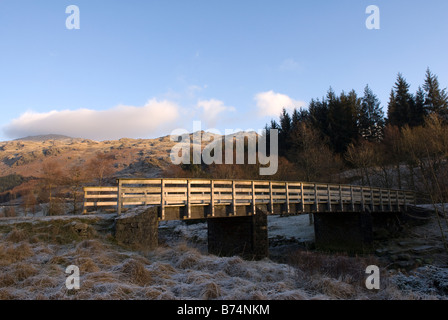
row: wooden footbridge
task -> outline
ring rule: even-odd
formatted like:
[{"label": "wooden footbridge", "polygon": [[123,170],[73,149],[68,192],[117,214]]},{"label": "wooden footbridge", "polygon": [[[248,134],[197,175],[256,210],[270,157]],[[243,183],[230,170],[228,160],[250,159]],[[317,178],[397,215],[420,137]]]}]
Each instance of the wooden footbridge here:
[{"label": "wooden footbridge", "polygon": [[[231,180],[180,179],[118,179],[116,187],[84,187],[84,212],[106,207],[113,208],[120,214],[129,207],[143,205],[153,205],[159,207],[159,220],[193,219],[229,216],[245,216],[253,214],[257,205],[262,205],[266,207],[269,214],[290,214],[319,212],[366,211],[399,211],[406,210],[406,206],[416,204],[416,194],[411,191],[396,190],[346,185],[294,182]],[[166,212],[171,208],[181,208],[175,216]],[[194,210],[200,208],[205,210]]]},{"label": "wooden footbridge", "polygon": [[[135,228],[124,236],[126,242],[145,242],[145,234],[152,234],[151,243],[156,242],[158,221],[200,219],[207,219],[209,251],[225,255],[232,254],[250,253],[259,258],[267,256],[268,245],[267,228],[267,215],[310,213],[310,222],[314,221],[316,244],[333,247],[337,245],[362,250],[373,243],[373,227],[380,220],[387,224],[396,219],[398,214],[407,211],[408,207],[416,204],[416,195],[413,191],[396,190],[346,185],[298,182],[191,179],[118,179],[115,187],[84,187],[84,213],[108,208],[118,213],[120,223],[127,210],[134,207],[145,206],[151,208],[151,217],[148,223],[134,220],[123,228]],[[143,226],[149,223],[155,225],[149,229]]]}]

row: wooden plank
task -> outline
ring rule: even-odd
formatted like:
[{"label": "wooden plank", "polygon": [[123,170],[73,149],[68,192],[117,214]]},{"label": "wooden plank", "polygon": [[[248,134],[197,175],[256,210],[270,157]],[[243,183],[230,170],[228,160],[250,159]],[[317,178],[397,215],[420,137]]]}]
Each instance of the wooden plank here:
[{"label": "wooden plank", "polygon": [[117,206],[117,202],[85,202],[84,205],[86,207],[103,206]]},{"label": "wooden plank", "polygon": [[255,181],[255,185],[256,187],[261,186],[269,186],[271,182],[269,181]]},{"label": "wooden plank", "polygon": [[219,187],[216,187],[216,184],[215,186],[215,192],[227,193],[231,194],[233,190],[230,186],[230,188]]},{"label": "wooden plank", "polygon": [[[122,185],[136,184],[143,185],[152,185],[156,184],[160,185],[162,180],[160,179],[119,179]],[[178,183],[177,181],[176,183]]]},{"label": "wooden plank", "polygon": [[249,193],[249,195],[252,191],[252,188],[240,188],[236,187],[235,190],[236,193]]},{"label": "wooden plank", "polygon": [[274,214],[274,205],[273,196],[272,183],[270,180],[269,185],[269,202],[270,200],[269,206],[270,208],[269,209],[271,214]]},{"label": "wooden plank", "polygon": [[84,196],[85,199],[89,199],[102,198],[106,198],[117,199],[117,194],[107,194],[91,195],[88,194]]},{"label": "wooden plank", "polygon": [[117,192],[118,188],[119,187],[85,187],[83,188],[84,192]]},{"label": "wooden plank", "polygon": [[252,182],[253,181],[245,181],[235,180],[236,185],[239,186],[251,186]]},{"label": "wooden plank", "polygon": [[289,214],[290,212],[290,204],[289,191],[288,184],[286,181],[285,185],[286,195],[286,213]]},{"label": "wooden plank", "polygon": [[121,191],[124,193],[145,193],[143,192],[152,193],[159,193],[161,192],[161,188],[159,187],[122,187]]}]

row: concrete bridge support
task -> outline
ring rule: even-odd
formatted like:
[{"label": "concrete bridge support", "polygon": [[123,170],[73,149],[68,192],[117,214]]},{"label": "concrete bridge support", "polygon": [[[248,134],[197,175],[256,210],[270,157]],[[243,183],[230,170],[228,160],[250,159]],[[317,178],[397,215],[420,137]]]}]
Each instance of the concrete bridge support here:
[{"label": "concrete bridge support", "polygon": [[315,244],[317,249],[333,251],[360,252],[368,252],[372,250],[373,246],[373,236],[372,217],[370,213],[362,212],[347,212],[333,213],[319,212],[314,214]]},{"label": "concrete bridge support", "polygon": [[374,240],[378,240],[385,237],[386,238],[397,236],[401,229],[404,216],[402,212],[342,212],[334,213],[324,212],[314,213],[315,244],[317,249],[332,251],[341,251],[353,253],[366,253],[374,251]]},{"label": "concrete bridge support", "polygon": [[120,216],[115,219],[115,228],[114,232],[117,243],[132,249],[138,250],[149,251],[158,247],[158,208],[153,206],[154,207],[143,207]]},{"label": "concrete bridge support", "polygon": [[252,259],[259,260],[269,256],[269,247],[267,225],[267,213],[257,207],[256,214],[252,216],[217,218],[212,218],[208,219],[208,249],[209,253],[222,256],[229,256],[238,255],[246,259]]}]

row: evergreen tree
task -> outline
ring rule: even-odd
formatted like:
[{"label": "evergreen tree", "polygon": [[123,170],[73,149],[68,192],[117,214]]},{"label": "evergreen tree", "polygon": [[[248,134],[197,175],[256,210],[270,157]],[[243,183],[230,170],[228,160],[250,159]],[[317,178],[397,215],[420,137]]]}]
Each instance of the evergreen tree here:
[{"label": "evergreen tree", "polygon": [[415,116],[413,115],[415,108],[415,101],[413,95],[409,93],[410,86],[403,77],[401,73],[399,73],[395,85],[391,94],[391,99],[389,103],[388,110],[388,120],[389,124],[400,127],[400,128],[406,125],[411,125],[411,119]]},{"label": "evergreen tree", "polygon": [[414,109],[411,115],[410,124],[411,127],[423,125],[426,114],[425,105],[425,93],[421,87],[419,86],[415,96],[415,100]]},{"label": "evergreen tree", "polygon": [[357,114],[360,107],[360,100],[357,96],[356,92],[353,90],[348,94],[342,93],[340,97],[336,96],[331,87],[327,95],[328,105],[329,133],[328,135],[331,143],[332,149],[337,153],[344,153],[350,143],[357,139],[358,132],[357,127]]},{"label": "evergreen tree", "polygon": [[443,119],[448,120],[448,95],[445,89],[441,90],[439,86],[438,77],[431,72],[428,67],[426,72],[426,76],[425,83],[423,87],[425,91],[426,95],[425,103],[425,108],[428,113],[435,113],[442,117]]},{"label": "evergreen tree", "polygon": [[291,131],[292,121],[290,116],[287,112],[285,108],[283,108],[282,113],[280,116],[280,120],[279,141],[279,155],[284,156],[287,154],[289,147],[289,138]]},{"label": "evergreen tree", "polygon": [[326,137],[329,133],[328,104],[324,98],[321,102],[318,98],[317,100],[312,99],[309,105],[309,120],[311,125],[319,131],[322,137]]},{"label": "evergreen tree", "polygon": [[383,131],[385,123],[384,118],[384,113],[380,106],[380,102],[377,97],[367,85],[364,90],[364,95],[361,101],[361,106],[360,111],[358,117],[358,126],[359,134],[365,139],[371,142],[378,142],[382,139],[383,135]]}]

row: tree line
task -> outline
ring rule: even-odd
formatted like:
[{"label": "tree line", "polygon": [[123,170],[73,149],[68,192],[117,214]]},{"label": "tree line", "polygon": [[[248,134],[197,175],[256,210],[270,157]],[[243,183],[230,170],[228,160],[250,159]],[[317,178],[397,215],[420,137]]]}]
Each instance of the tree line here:
[{"label": "tree line", "polygon": [[203,164],[171,166],[163,174],[167,177],[198,177],[209,178],[290,180],[316,182],[348,183],[389,188],[408,189],[423,191],[431,190],[440,195],[447,193],[442,191],[446,184],[446,158],[448,154],[447,126],[448,122],[448,95],[446,89],[442,89],[437,76],[428,68],[425,75],[424,82],[414,94],[410,90],[410,85],[402,74],[398,73],[387,106],[383,108],[377,96],[367,84],[361,96],[354,90],[337,94],[331,87],[323,97],[312,99],[307,109],[295,109],[290,113],[284,108],[278,119],[273,119],[264,127],[267,135],[270,129],[278,129],[279,170],[275,175],[259,177],[258,165],[240,164]]},{"label": "tree line", "polygon": [[410,92],[410,85],[400,72],[392,89],[385,114],[378,98],[367,84],[361,97],[353,90],[336,94],[331,87],[324,98],[311,100],[308,109],[294,109],[290,115],[284,108],[278,120],[272,120],[264,129],[279,129],[279,155],[287,160],[295,169],[291,173],[297,180],[330,182],[336,180],[341,183],[358,183],[363,185],[423,191],[429,191],[440,196],[446,195],[446,162],[448,154],[447,134],[448,116],[448,97],[447,90],[441,88],[437,76],[427,69],[424,82],[415,93]]}]

